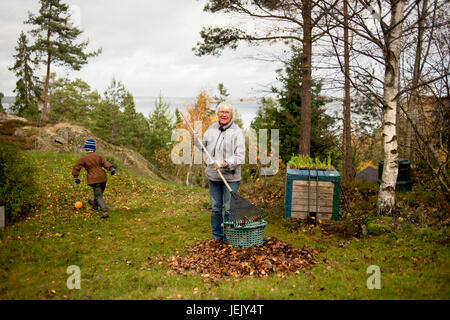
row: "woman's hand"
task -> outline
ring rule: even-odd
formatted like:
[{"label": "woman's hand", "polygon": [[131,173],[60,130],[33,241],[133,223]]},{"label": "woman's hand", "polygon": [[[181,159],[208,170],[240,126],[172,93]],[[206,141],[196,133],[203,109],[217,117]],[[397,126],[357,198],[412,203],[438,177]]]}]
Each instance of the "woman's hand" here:
[{"label": "woman's hand", "polygon": [[213,170],[218,170],[220,168],[226,167],[227,165],[227,164],[224,160],[222,163],[218,163],[220,162],[216,160],[211,164]]}]

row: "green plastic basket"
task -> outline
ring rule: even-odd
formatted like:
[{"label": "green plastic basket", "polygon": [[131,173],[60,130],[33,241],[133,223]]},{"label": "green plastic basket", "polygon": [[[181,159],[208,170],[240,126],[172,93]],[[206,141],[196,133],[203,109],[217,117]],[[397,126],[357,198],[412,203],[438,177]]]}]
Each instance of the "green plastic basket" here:
[{"label": "green plastic basket", "polygon": [[223,228],[224,228],[224,232],[227,239],[228,243],[235,247],[242,247],[247,248],[252,245],[259,246],[263,246],[264,236],[264,229],[267,224],[267,222],[263,220],[256,222],[247,224],[244,226],[237,226],[232,222],[221,223]]}]

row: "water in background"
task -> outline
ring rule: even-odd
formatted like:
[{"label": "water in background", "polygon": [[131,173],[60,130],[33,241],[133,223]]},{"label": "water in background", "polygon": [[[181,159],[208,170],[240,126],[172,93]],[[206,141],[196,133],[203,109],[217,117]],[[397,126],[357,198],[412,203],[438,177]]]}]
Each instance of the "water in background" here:
[{"label": "water in background", "polygon": [[[240,115],[244,124],[244,128],[248,129],[252,120],[256,115],[259,106],[258,103],[259,99],[255,98],[247,98],[242,100],[238,99],[231,99],[229,100],[235,109]],[[170,104],[169,110],[174,116],[177,107],[180,111],[185,111],[187,107],[195,102],[195,98],[175,97],[163,97],[163,101]],[[154,110],[157,97],[134,97],[136,111],[141,113],[148,118],[150,112]],[[5,110],[9,110],[14,101],[14,97],[4,97],[2,104]]]},{"label": "water in background", "polygon": [[[238,99],[231,99],[229,100],[242,119],[244,124],[244,128],[249,128],[251,122],[256,115],[259,106],[258,103],[259,99],[255,98],[251,98],[242,100]],[[163,97],[163,101],[169,104],[170,111],[174,116],[176,108],[180,111],[185,111],[189,105],[194,104],[196,98],[172,97]],[[154,110],[157,97],[134,97],[136,111],[141,113],[148,118],[150,112]]]},{"label": "water in background", "polygon": [[[255,116],[260,105],[259,103],[260,99],[258,98],[247,98],[245,99],[229,99],[230,102],[240,115],[243,121],[245,130],[246,129],[250,128],[250,125]],[[180,111],[185,111],[187,107],[195,102],[195,98],[175,97],[163,97],[163,101],[169,104],[170,111],[174,116],[177,107]],[[136,111],[141,113],[148,118],[150,112],[154,110],[157,97],[134,97]],[[332,116],[336,117],[336,113],[341,112],[342,106],[342,101],[335,100],[325,105],[326,113]],[[4,108],[8,111],[14,101],[14,97],[4,97],[2,104]],[[362,116],[352,114],[352,121],[357,119]],[[336,125],[337,126],[341,125],[340,124],[339,120]]]}]

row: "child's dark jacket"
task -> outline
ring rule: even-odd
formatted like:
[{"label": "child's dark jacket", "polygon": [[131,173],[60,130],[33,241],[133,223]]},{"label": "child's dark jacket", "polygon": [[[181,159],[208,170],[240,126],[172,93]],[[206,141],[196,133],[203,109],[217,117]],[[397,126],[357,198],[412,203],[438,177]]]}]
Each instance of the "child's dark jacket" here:
[{"label": "child's dark jacket", "polygon": [[81,168],[85,168],[87,172],[87,184],[92,184],[99,183],[107,181],[106,172],[102,169],[104,168],[110,171],[113,169],[113,165],[102,157],[102,156],[94,152],[88,153],[80,158],[73,167],[72,174],[74,178],[78,178]]}]

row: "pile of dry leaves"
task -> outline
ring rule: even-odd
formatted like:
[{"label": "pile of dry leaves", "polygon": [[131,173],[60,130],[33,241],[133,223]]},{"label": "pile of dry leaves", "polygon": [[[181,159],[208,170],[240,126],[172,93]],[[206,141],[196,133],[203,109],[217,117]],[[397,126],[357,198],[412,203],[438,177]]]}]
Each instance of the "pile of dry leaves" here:
[{"label": "pile of dry leaves", "polygon": [[319,253],[317,251],[305,246],[303,249],[296,249],[291,247],[286,243],[273,237],[265,239],[263,246],[260,247],[254,246],[247,248],[235,247],[216,240],[206,240],[196,243],[193,247],[189,249],[187,257],[177,256],[173,256],[169,258],[169,266],[177,272],[182,273],[186,270],[194,271],[203,275],[218,277],[225,276],[239,276],[250,275],[259,277],[266,276],[272,272],[281,273],[290,273],[314,264],[313,258]]}]

